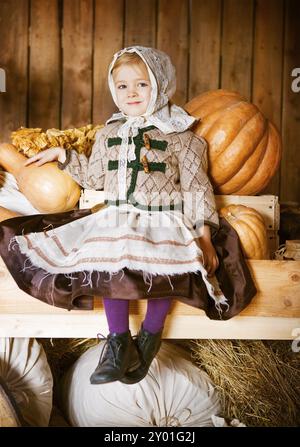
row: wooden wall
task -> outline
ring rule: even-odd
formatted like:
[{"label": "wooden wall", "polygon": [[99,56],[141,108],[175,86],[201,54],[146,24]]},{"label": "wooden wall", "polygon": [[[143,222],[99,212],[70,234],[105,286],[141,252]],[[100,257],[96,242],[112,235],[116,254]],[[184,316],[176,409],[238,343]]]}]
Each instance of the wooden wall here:
[{"label": "wooden wall", "polygon": [[106,82],[108,65],[114,52],[125,46],[136,44],[157,47],[169,53],[177,69],[178,86],[174,101],[183,106],[187,100],[209,89],[224,88],[238,91],[255,103],[281,130],[284,143],[284,152],[280,170],[267,188],[266,192],[280,195],[281,201],[300,201],[300,93],[291,91],[292,69],[300,66],[300,0],[295,0],[0,0],[0,26],[1,30],[0,65],[7,72],[7,93],[0,93],[0,140],[8,139],[11,131],[21,126],[49,128],[54,127],[64,128],[102,122],[109,117],[114,108]]}]

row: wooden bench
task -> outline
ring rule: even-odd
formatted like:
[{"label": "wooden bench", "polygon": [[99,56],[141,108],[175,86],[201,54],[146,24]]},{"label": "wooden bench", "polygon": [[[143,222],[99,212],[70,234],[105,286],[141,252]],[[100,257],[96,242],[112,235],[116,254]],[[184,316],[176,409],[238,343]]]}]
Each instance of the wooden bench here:
[{"label": "wooden bench", "polygon": [[[293,339],[300,334],[300,261],[248,261],[259,292],[248,307],[238,316],[226,321],[214,321],[207,318],[204,312],[174,300],[170,313],[167,318],[164,333],[164,338],[183,339]],[[95,297],[95,309],[91,311],[68,311],[45,304],[23,292],[19,289],[0,258],[0,337],[95,338],[97,333],[107,334],[108,330],[101,298]],[[130,325],[132,333],[136,333],[143,318],[146,307],[146,300],[131,302],[130,313]]]},{"label": "wooden bench", "polygon": [[[300,334],[300,261],[248,261],[254,279],[259,292],[250,305],[238,316],[228,321],[211,321],[202,311],[174,300],[165,324],[164,338],[185,339],[200,338],[223,339],[293,339]],[[108,330],[101,297],[95,297],[94,311],[68,311],[45,304],[23,292],[17,286],[0,257],[0,337],[13,337],[94,338],[99,333],[106,335]],[[272,253],[278,246],[279,208],[277,196],[216,196],[217,208],[232,203],[239,203],[256,208],[264,218],[269,233],[269,248]],[[145,313],[146,307],[146,300],[131,302],[130,311],[130,326],[133,333],[137,331]],[[80,201],[80,208],[88,208],[103,201],[103,192],[99,191],[83,190]]]}]

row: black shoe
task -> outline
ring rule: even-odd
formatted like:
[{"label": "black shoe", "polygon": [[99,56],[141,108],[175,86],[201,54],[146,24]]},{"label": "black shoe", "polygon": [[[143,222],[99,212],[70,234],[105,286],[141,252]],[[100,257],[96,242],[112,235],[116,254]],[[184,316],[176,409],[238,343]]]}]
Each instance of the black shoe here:
[{"label": "black shoe", "polygon": [[135,369],[140,365],[139,356],[135,345],[132,339],[130,331],[121,334],[113,333],[109,334],[106,341],[106,347],[104,347],[100,357],[98,365],[90,378],[90,384],[104,384],[122,379],[126,371],[130,372]]},{"label": "black shoe", "polygon": [[121,380],[121,382],[128,384],[133,384],[138,382],[142,380],[147,374],[150,366],[152,362],[159,350],[161,345],[161,338],[163,330],[162,330],[157,333],[153,334],[145,330],[141,327],[136,339],[136,343],[139,354],[141,365],[133,371],[127,371]]}]

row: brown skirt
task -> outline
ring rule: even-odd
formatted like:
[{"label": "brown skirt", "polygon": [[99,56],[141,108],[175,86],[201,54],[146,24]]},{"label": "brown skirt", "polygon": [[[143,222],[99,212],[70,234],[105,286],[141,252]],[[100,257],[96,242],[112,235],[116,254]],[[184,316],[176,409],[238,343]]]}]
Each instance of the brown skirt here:
[{"label": "brown skirt", "polygon": [[220,287],[230,306],[222,305],[222,314],[216,309],[214,300],[209,296],[200,273],[187,273],[170,276],[170,280],[165,276],[153,276],[151,289],[144,283],[143,272],[125,269],[109,278],[108,273],[99,271],[92,272],[90,282],[86,281],[87,272],[78,272],[67,277],[63,274],[50,274],[42,269],[35,267],[23,269],[27,259],[20,251],[16,243],[12,251],[7,249],[13,236],[42,231],[50,225],[55,228],[90,214],[91,209],[86,209],[52,214],[41,214],[17,217],[0,222],[0,253],[7,267],[20,289],[34,297],[51,305],[67,309],[93,309],[93,296],[98,295],[106,297],[131,300],[142,299],[156,299],[169,297],[203,310],[210,319],[229,319],[241,312],[250,302],[255,295],[257,291],[242,253],[238,235],[225,219],[220,218],[220,228],[214,235],[212,239],[219,258],[220,264],[216,272]]}]

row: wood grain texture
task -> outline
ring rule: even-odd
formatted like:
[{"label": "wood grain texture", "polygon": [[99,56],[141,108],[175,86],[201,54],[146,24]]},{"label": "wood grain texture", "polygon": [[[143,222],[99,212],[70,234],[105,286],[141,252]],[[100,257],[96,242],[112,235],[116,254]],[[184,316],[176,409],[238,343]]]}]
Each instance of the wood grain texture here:
[{"label": "wood grain texture", "polygon": [[93,65],[93,123],[97,124],[104,123],[117,109],[112,99],[107,80],[108,68],[114,53],[123,47],[123,28],[124,0],[114,0],[114,3],[109,0],[95,0],[95,21],[94,42]]},{"label": "wood grain texture", "polygon": [[[281,201],[295,201],[300,203],[300,159],[299,155],[300,143],[300,91],[292,91],[292,83],[296,78],[291,76],[294,69],[298,67],[298,80],[300,75],[300,38],[299,34],[300,24],[300,2],[297,0],[287,0],[286,5],[285,35],[284,50],[283,94],[283,105],[282,130],[284,150],[281,165]],[[300,81],[298,81],[298,90],[300,85]]]},{"label": "wood grain texture", "polygon": [[219,73],[220,69],[221,33],[221,0],[204,0],[200,2],[197,0],[192,0],[190,14],[190,38],[189,42],[190,50],[189,73],[189,90],[188,95],[190,99],[206,91],[219,88],[220,84]]},{"label": "wood grain texture", "polygon": [[29,4],[28,0],[1,0],[0,5],[0,24],[1,32],[0,55],[0,66],[5,70],[6,76],[6,93],[0,93],[0,141],[9,141],[11,132],[21,126],[26,126],[27,122],[27,101],[28,79],[27,67],[28,49],[28,33],[29,19],[28,14],[29,8]]},{"label": "wood grain texture", "polygon": [[85,125],[91,122],[92,118],[92,83],[93,23],[93,0],[64,0],[63,11],[63,84],[62,107],[62,116],[61,125],[63,129],[73,127]]},{"label": "wood grain texture", "polygon": [[173,102],[178,105],[183,106],[187,100],[188,94],[188,0],[172,0],[171,4],[169,0],[159,0],[158,7],[158,21],[157,44],[157,48],[167,53],[170,57],[176,69],[177,79],[177,87],[176,92],[172,99]]},{"label": "wood grain texture", "polygon": [[157,0],[126,0],[125,23],[125,35],[124,46],[138,45],[154,47],[156,46],[156,14]]},{"label": "wood grain texture", "polygon": [[61,69],[60,2],[57,0],[31,0],[30,36],[29,99],[29,127],[39,127],[46,129],[54,127],[59,129],[60,123],[60,103],[61,81]]},{"label": "wood grain texture", "polygon": [[[262,317],[236,317],[232,320],[226,321],[216,321],[210,320],[205,316],[197,313],[193,316],[179,315],[175,317],[171,315],[167,317],[163,333],[163,339],[247,339],[294,340],[299,334],[295,329],[300,327],[300,318]],[[81,314],[74,310],[69,316],[66,310],[64,314],[58,315],[41,313],[35,316],[24,314],[10,314],[0,315],[0,337],[70,338],[96,338],[98,333],[106,334],[109,332],[104,313],[89,313]],[[136,334],[140,327],[143,318],[135,315],[130,315],[130,326],[132,334]]]},{"label": "wood grain texture", "polygon": [[[292,329],[300,326],[300,261],[248,261],[249,266],[258,289],[258,293],[251,303],[239,316],[227,321],[213,321],[208,319],[202,311],[173,300],[165,331],[165,338],[267,338],[271,339],[292,338]],[[96,296],[94,311],[69,311],[51,306],[34,299],[19,289],[1,259],[0,264],[0,336],[7,336],[84,337],[95,336],[99,330],[107,331],[107,325],[101,298]],[[140,300],[130,303],[131,324],[133,329],[137,329],[144,315],[146,308],[146,300]]]},{"label": "wood grain texture", "polygon": [[[253,60],[254,64],[253,81],[252,100],[258,106],[265,116],[273,122],[280,131],[281,128],[281,113],[282,91],[282,60],[284,11],[283,6],[283,0],[278,0],[275,2],[271,0],[256,0],[255,34],[254,51]],[[280,172],[278,171],[268,185],[261,193],[266,193],[278,195],[280,188]]]},{"label": "wood grain texture", "polygon": [[[113,54],[125,45],[137,43],[156,46],[169,53],[177,69],[178,80],[177,93],[172,100],[180,105],[203,92],[223,87],[239,91],[248,97],[251,89],[251,100],[259,106],[267,117],[273,121],[282,132],[284,145],[281,168],[263,192],[279,195],[281,201],[300,201],[300,160],[299,156],[300,132],[300,92],[291,91],[291,69],[299,67],[300,41],[299,37],[300,19],[298,0],[149,0],[21,0],[1,0],[0,7],[1,43],[0,48],[0,67],[6,70],[7,91],[0,94],[0,140],[9,141],[11,131],[21,126],[62,127],[80,126],[89,122],[102,123],[116,110],[107,85],[107,69]],[[252,46],[254,51],[249,61]],[[249,66],[253,74],[249,77]]]},{"label": "wood grain texture", "polygon": [[221,79],[221,88],[236,91],[247,98],[249,100],[251,96],[252,60],[253,32],[253,15],[254,5],[253,0],[225,0],[223,8],[222,56]]}]

